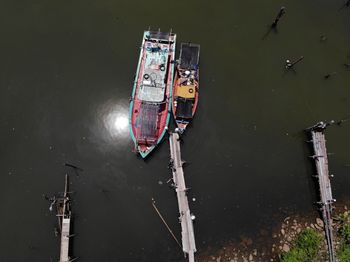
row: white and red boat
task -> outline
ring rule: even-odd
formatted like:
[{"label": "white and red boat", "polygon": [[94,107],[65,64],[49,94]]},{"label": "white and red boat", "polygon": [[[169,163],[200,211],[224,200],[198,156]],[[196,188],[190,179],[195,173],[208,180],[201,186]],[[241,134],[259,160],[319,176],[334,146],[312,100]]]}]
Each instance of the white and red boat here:
[{"label": "white and red boat", "polygon": [[176,35],[170,32],[150,31],[144,31],[139,60],[130,105],[129,119],[130,125],[130,133],[135,145],[135,150],[144,158],[160,143],[165,134],[169,122],[171,111],[172,89],[174,70],[175,47]]}]

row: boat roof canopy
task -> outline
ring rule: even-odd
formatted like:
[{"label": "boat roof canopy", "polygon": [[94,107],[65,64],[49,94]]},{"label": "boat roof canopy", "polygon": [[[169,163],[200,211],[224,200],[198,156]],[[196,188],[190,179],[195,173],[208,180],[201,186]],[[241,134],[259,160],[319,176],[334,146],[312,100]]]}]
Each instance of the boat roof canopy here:
[{"label": "boat roof canopy", "polygon": [[185,69],[196,70],[198,67],[199,61],[200,45],[196,44],[188,43],[181,43],[180,60],[180,65],[179,65],[181,69]]},{"label": "boat roof canopy", "polygon": [[152,104],[146,103],[142,103],[140,108],[140,112],[138,121],[137,125],[140,126],[140,133],[136,139],[140,142],[155,142],[157,138],[157,121],[159,110],[159,105]]},{"label": "boat roof canopy", "polygon": [[192,99],[190,98],[195,98],[195,86],[193,85],[179,85],[176,89],[175,97],[176,96],[183,98]]},{"label": "boat roof canopy", "polygon": [[171,35],[172,36],[173,34],[169,32],[152,31],[148,31],[149,35],[148,33],[149,38],[161,40],[164,40],[169,41]]},{"label": "boat roof canopy", "polygon": [[178,118],[191,119],[192,117],[192,108],[194,100],[193,99],[179,98],[177,99],[176,116]]}]

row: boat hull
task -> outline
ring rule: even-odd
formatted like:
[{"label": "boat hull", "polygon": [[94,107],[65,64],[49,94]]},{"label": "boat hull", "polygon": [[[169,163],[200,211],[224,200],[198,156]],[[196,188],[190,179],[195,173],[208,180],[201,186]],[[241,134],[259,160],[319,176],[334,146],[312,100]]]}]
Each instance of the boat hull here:
[{"label": "boat hull", "polygon": [[192,120],[194,116],[197,109],[199,94],[199,56],[200,46],[195,44],[188,43],[182,43],[181,47],[179,63],[176,69],[176,73],[174,81],[173,89],[172,110],[175,121],[180,132],[184,132],[186,128]]},{"label": "boat hull", "polygon": [[145,31],[143,37],[139,60],[130,104],[129,114],[130,132],[134,145],[134,150],[144,158],[148,156],[162,140],[166,132],[169,123],[171,111],[172,89],[174,70],[174,63],[176,35],[171,33],[163,33],[159,32]]}]

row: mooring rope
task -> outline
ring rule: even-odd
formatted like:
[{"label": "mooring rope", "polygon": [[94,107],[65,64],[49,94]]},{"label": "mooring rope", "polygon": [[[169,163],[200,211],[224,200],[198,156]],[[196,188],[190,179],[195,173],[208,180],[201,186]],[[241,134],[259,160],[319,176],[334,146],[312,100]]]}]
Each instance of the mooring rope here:
[{"label": "mooring rope", "polygon": [[168,225],[158,209],[155,204],[155,201],[152,197],[151,201],[152,199],[152,205],[155,210],[160,218],[161,218],[162,221],[167,228],[169,232],[172,236],[181,249],[182,251],[182,247],[178,240]]}]

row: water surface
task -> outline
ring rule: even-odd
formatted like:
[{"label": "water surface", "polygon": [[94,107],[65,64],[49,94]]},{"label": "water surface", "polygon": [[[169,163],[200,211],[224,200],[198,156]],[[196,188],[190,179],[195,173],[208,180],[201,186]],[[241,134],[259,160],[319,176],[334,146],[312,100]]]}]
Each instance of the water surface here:
[{"label": "water surface", "polygon": [[[167,30],[171,28],[178,34],[178,42],[187,41],[201,44],[200,101],[196,117],[184,138],[183,158],[190,163],[185,170],[190,199],[196,197],[191,207],[196,216],[195,230],[198,250],[203,253],[209,246],[217,247],[229,240],[239,240],[242,235],[256,239],[261,228],[271,229],[287,214],[309,214],[314,212],[313,202],[317,199],[312,178],[312,163],[307,157],[310,152],[303,129],[321,120],[342,119],[350,116],[350,72],[341,64],[350,62],[350,9],[339,10],[344,1],[309,0],[279,1],[180,1],[176,2],[152,1],[93,1],[49,2],[40,0],[27,2],[3,0],[0,5],[0,92],[0,143],[0,175],[2,207],[0,245],[0,261],[58,261],[58,240],[54,235],[55,218],[41,195],[63,191],[65,173],[69,173],[74,193],[75,233],[73,253],[84,261],[183,261],[181,252],[150,205],[152,197],[174,232],[181,238],[175,194],[165,183],[171,175],[167,167],[169,151],[167,140],[145,162],[133,154],[127,123],[128,108],[143,30],[149,28]],[[350,169],[349,146],[350,120],[341,127],[334,126],[327,131],[328,151],[336,153],[329,158],[331,172],[336,175],[333,181],[333,193],[338,200],[349,199]],[[286,7],[287,14],[281,19],[277,33],[271,32],[262,40],[282,4]],[[284,72],[284,60],[295,59],[302,55],[306,57],[293,71]],[[78,176],[63,164],[67,161],[84,169]],[[323,75],[335,71],[336,75],[325,81]],[[327,41],[320,42],[320,35],[327,35]]]}]

